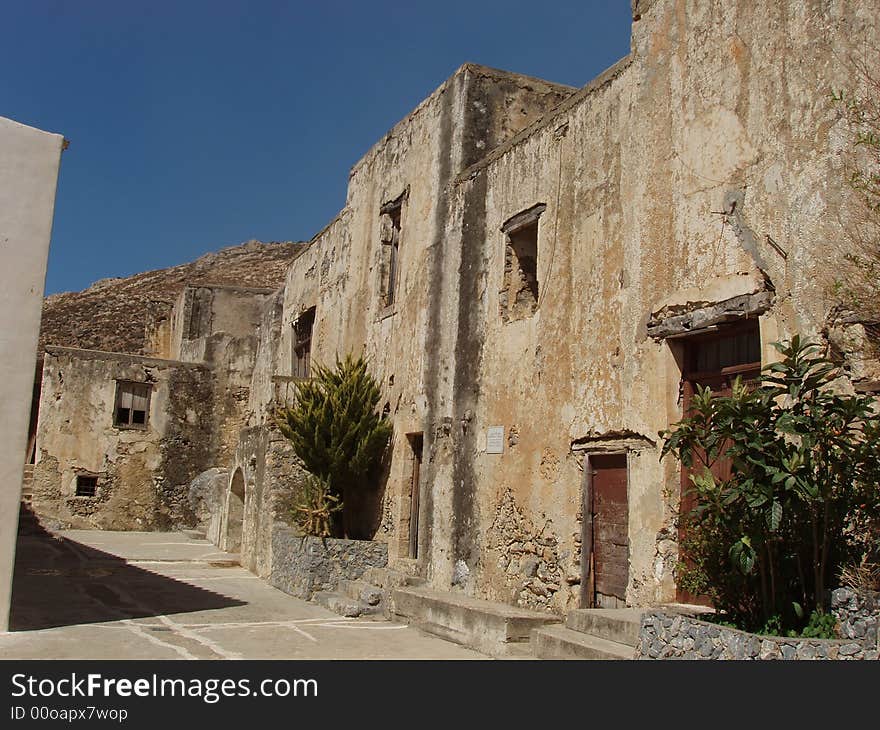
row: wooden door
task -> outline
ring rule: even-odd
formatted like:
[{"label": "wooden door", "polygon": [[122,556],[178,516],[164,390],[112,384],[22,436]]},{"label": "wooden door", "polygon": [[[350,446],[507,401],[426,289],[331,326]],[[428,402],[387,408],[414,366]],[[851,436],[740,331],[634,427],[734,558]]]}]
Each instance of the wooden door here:
[{"label": "wooden door", "polygon": [[[726,329],[708,336],[693,339],[686,344],[685,363],[682,380],[682,410],[685,415],[690,413],[693,399],[698,386],[710,388],[714,395],[719,397],[731,395],[734,380],[739,376],[745,381],[757,379],[760,375],[760,341],[757,322],[753,320],[742,325]],[[703,463],[696,457],[692,468],[682,468],[681,483],[680,514],[684,515],[696,505],[690,473],[703,471]],[[718,481],[729,479],[731,474],[731,460],[718,458],[708,469]],[[676,600],[682,603],[710,605],[711,601],[704,595],[695,595],[677,586]],[[679,544],[685,537],[684,526],[679,526]],[[688,563],[687,555],[682,551],[681,558],[684,563]]]},{"label": "wooden door", "polygon": [[592,520],[594,591],[594,605],[600,607],[617,607],[625,605],[626,591],[629,574],[628,498],[627,458],[625,454],[590,455],[589,462],[592,468]]},{"label": "wooden door", "polygon": [[410,518],[409,525],[409,557],[414,559],[418,557],[419,533],[420,484],[420,474],[423,455],[423,434],[416,434],[409,437],[412,450],[413,462],[411,480]]}]

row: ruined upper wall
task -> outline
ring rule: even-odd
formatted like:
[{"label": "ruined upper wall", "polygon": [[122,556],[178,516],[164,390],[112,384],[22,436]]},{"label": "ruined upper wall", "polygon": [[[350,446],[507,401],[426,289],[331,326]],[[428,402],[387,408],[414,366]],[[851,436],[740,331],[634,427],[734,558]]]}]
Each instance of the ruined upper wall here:
[{"label": "ruined upper wall", "polygon": [[[855,83],[852,61],[879,42],[877,4],[866,0],[786,0],[772,3],[738,0],[717,5],[685,0],[656,0],[645,5],[633,27],[633,49],[639,60],[634,100],[643,115],[633,121],[633,148],[649,155],[651,174],[640,176],[641,194],[657,198],[658,179],[668,177],[677,191],[670,214],[656,213],[677,226],[670,230],[678,247],[671,258],[684,253],[683,247],[711,251],[719,245],[744,251],[775,287],[785,330],[818,333],[835,303],[831,289],[836,274],[834,261],[843,261],[846,234],[845,201],[850,192],[845,167],[849,144],[841,111],[832,101],[832,91]],[[656,234],[647,234],[653,246],[660,246]],[[724,229],[718,212],[727,212]],[[698,286],[701,278],[695,274],[691,284]],[[668,273],[668,264],[657,273]]]},{"label": "ruined upper wall", "polygon": [[351,169],[348,202],[351,203],[351,183],[370,170],[375,161],[404,152],[412,146],[414,140],[412,133],[421,117],[441,103],[442,98],[463,81],[468,85],[468,105],[459,110],[462,118],[455,121],[452,126],[460,127],[455,139],[448,139],[449,147],[462,145],[455,173],[473,163],[532,124],[545,113],[577,91],[573,87],[471,63],[465,63],[448,79],[374,145]]},{"label": "ruined upper wall", "polygon": [[187,286],[175,302],[169,322],[170,351],[166,356],[179,360],[200,362],[209,360],[206,345],[207,338],[221,334],[228,340],[255,338],[266,302],[274,292],[274,289],[210,284],[202,286]]},{"label": "ruined upper wall", "polygon": [[252,241],[207,254],[192,262],[168,268],[142,273],[130,277],[101,280],[82,292],[70,292],[51,295],[44,300],[40,338],[40,352],[47,344],[117,352],[138,353],[162,355],[169,342],[162,332],[170,315],[170,306],[187,285],[214,284],[274,288],[281,285],[290,262],[297,256],[302,245],[290,242],[264,243]]}]

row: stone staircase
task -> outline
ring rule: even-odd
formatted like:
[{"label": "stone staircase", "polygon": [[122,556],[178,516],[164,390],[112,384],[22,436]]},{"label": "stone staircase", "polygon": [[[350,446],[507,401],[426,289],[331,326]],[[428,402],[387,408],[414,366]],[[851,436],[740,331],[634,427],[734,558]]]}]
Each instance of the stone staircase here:
[{"label": "stone staircase", "polygon": [[25,464],[23,474],[21,492],[21,501],[27,504],[32,503],[33,492],[34,464]]},{"label": "stone staircase", "polygon": [[312,596],[313,601],[333,612],[346,617],[373,616],[388,619],[392,618],[390,607],[390,595],[393,590],[406,586],[415,586],[423,584],[425,580],[387,568],[370,568],[358,579],[341,581],[335,591],[320,591]]},{"label": "stone staircase", "polygon": [[581,659],[606,660],[633,659],[638,645],[640,624],[643,610],[631,608],[616,609],[582,609],[569,611],[564,624],[535,628],[530,639],[535,657],[542,659]]},{"label": "stone staircase", "polygon": [[370,568],[357,580],[341,580],[336,590],[317,592],[311,600],[331,611],[346,617],[373,617],[406,623],[425,632],[468,647],[497,658],[512,659],[576,659],[617,660],[634,658],[638,642],[642,609],[583,609],[570,611],[563,624],[560,616],[476,598],[458,592],[433,590],[425,586],[423,579],[388,568]]},{"label": "stone staircase", "polygon": [[500,603],[479,599],[456,592],[438,591],[419,586],[405,586],[391,591],[390,614],[392,618],[406,622],[426,632],[468,647],[497,658],[533,658],[528,644],[533,631],[540,627],[561,621],[559,617],[551,614],[532,611]]}]

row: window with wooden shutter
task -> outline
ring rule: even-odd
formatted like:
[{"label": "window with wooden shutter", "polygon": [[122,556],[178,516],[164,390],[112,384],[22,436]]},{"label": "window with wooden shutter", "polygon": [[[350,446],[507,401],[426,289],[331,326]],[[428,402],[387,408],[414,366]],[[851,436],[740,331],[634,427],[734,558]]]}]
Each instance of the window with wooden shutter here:
[{"label": "window with wooden shutter", "polygon": [[147,384],[125,381],[117,381],[117,387],[114,412],[114,425],[123,428],[147,428],[151,387]]}]

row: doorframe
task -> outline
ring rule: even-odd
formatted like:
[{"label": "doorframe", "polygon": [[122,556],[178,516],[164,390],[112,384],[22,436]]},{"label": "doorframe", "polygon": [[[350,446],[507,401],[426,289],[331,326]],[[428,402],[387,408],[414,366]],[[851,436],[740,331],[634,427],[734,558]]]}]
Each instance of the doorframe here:
[{"label": "doorframe", "polygon": [[[408,471],[408,479],[410,486],[407,508],[409,513],[407,543],[407,559],[418,560],[421,553],[421,544],[422,480],[424,457],[424,431],[406,433],[406,437],[409,450],[409,456],[408,463],[410,467]],[[412,523],[415,516],[415,525]],[[418,443],[419,449],[415,449]]]},{"label": "doorframe", "polygon": [[618,447],[600,448],[583,448],[583,470],[581,494],[582,521],[581,530],[581,559],[580,564],[581,586],[579,603],[581,608],[594,608],[596,604],[595,597],[594,542],[594,500],[593,477],[595,473],[590,456],[626,456],[627,524],[627,536],[629,540],[630,481],[632,448],[624,444]]}]

